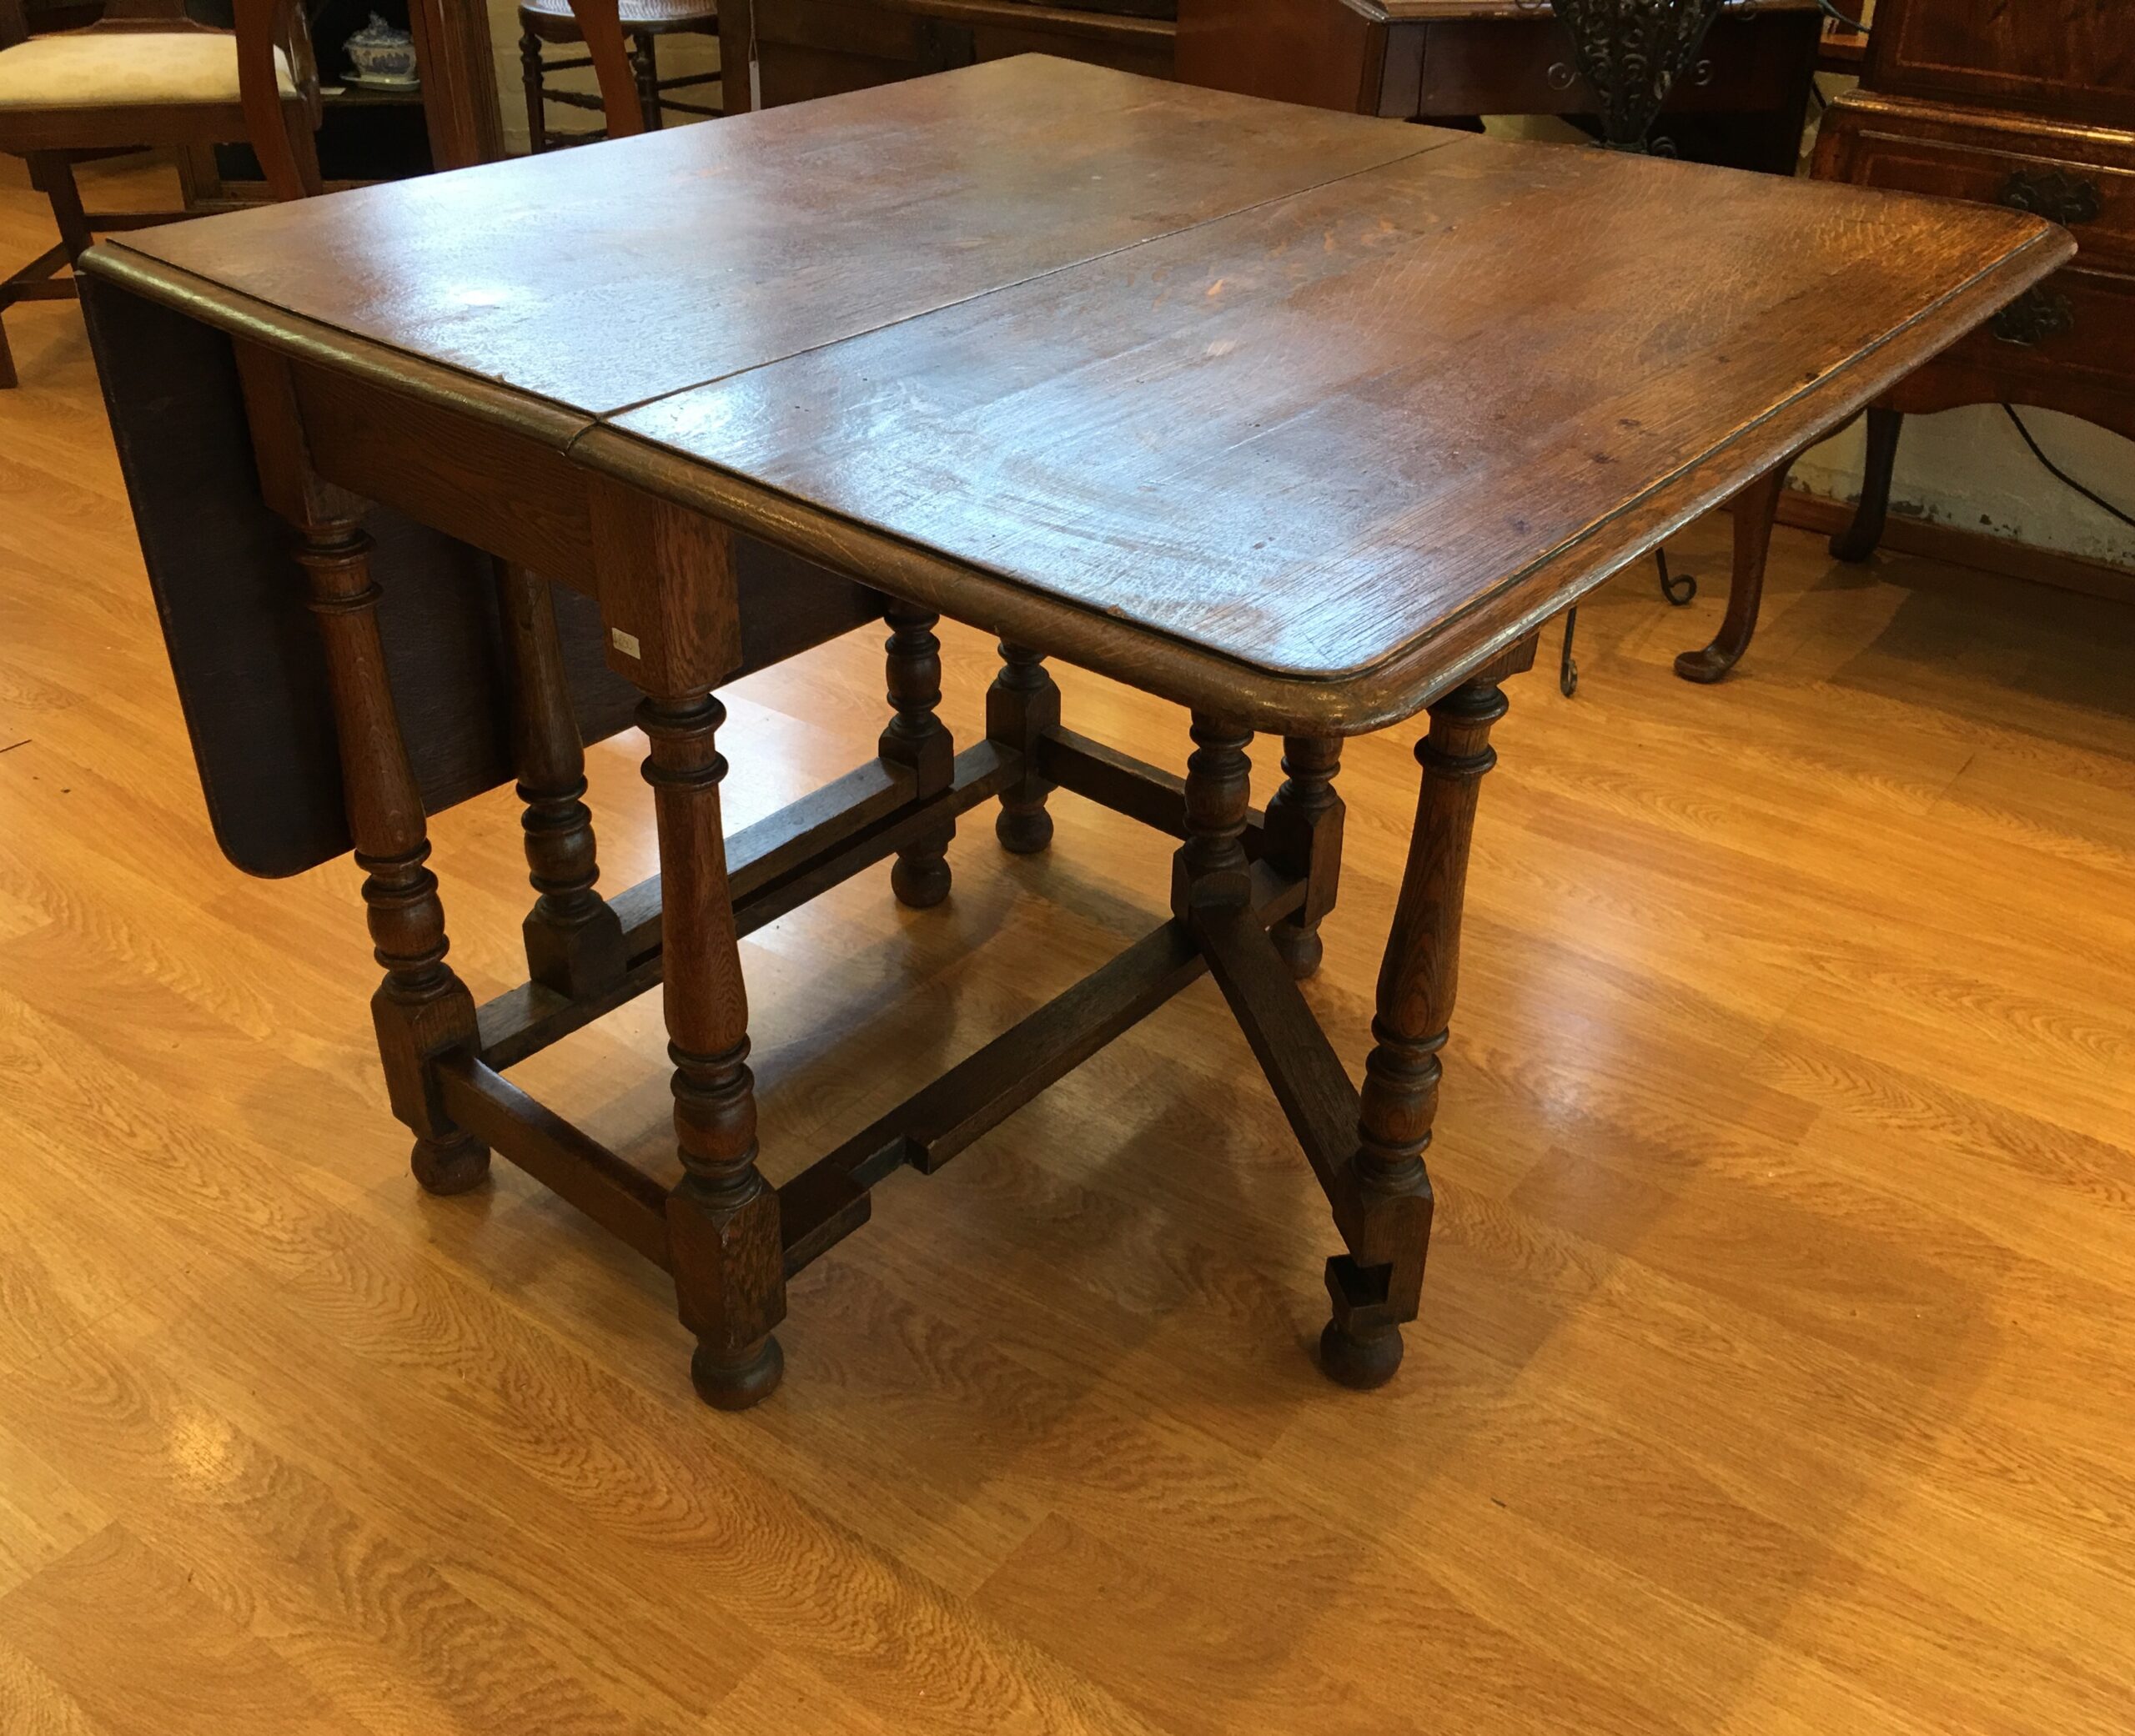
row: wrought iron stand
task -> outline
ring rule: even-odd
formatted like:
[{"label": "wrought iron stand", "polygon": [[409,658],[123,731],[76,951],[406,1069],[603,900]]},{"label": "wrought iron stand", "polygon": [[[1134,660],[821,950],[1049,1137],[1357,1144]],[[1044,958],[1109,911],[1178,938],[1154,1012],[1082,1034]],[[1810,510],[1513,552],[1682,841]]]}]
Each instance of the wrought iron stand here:
[{"label": "wrought iron stand", "polygon": [[[1575,63],[1597,99],[1603,148],[1638,153],[1650,152],[1650,132],[1675,81],[1694,62],[1724,0],[1553,0],[1552,10],[1570,39]],[[1690,574],[1671,575],[1664,549],[1655,550],[1660,591],[1669,605],[1684,607],[1697,595],[1696,580]],[[1570,698],[1578,690],[1578,669],[1573,655],[1578,610],[1567,610],[1558,680],[1561,693]],[[1538,11],[1546,0],[1521,0]]]}]

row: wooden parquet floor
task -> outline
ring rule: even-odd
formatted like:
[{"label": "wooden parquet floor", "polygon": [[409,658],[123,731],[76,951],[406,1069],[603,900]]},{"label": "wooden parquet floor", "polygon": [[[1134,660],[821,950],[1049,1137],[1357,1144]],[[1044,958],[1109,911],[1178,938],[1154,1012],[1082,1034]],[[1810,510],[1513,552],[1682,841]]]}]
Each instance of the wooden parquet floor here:
[{"label": "wooden parquet floor", "polygon": [[[264,884],[227,867],[207,830],[76,310],[48,304],[8,316],[24,385],[0,405],[0,1731],[75,1736],[600,1732],[1603,1733],[2127,1736],[2135,1699],[2135,611],[1896,558],[1855,571],[1782,530],[1762,640],[1723,689],[1682,685],[1667,662],[1717,624],[1718,596],[1669,610],[1641,569],[1583,611],[1583,690],[1522,677],[1483,801],[1435,1175],[1439,1213],[1425,1307],[1396,1384],[1369,1397],[1332,1388],[1310,1365],[1332,1227],[1241,1037],[1205,981],[1005,1124],[938,1177],[887,1182],[872,1223],[794,1285],[782,1391],[740,1417],[699,1405],[664,1282],[510,1167],[465,1199],[420,1197],[374,1070],[364,1003],[374,981],[349,865]],[[1097,961],[1162,911],[1163,845],[1066,795],[1050,860],[1008,859],[980,815],[957,841],[951,901],[909,913],[873,874],[746,942],[768,1169],[782,1177]],[[746,681],[730,695],[731,815],[742,822],[866,755],[882,719],[876,634]],[[1415,777],[1406,730],[1351,748],[1348,876],[1312,1000],[1356,1066]],[[660,1162],[666,1096],[655,1004],[630,1008],[527,1067],[535,1087],[640,1161]],[[501,790],[435,823],[456,963],[480,997],[513,980],[524,891],[514,805]],[[607,886],[650,871],[652,826],[633,739],[592,755]],[[1076,725],[1160,760],[1183,760],[1183,716],[1069,671]],[[974,732],[991,648],[952,631],[947,716]],[[0,258],[43,245],[40,208],[18,183],[0,187]],[[1721,571],[1721,527],[1680,538],[1679,564]]]}]

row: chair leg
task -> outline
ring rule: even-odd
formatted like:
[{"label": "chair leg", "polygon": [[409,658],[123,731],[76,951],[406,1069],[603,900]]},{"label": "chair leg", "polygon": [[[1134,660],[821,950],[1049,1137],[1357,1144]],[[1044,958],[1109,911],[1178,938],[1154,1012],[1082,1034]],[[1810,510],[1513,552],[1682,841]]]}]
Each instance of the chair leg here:
[{"label": "chair leg", "polygon": [[632,35],[630,61],[644,125],[646,131],[660,130],[662,125],[662,113],[660,98],[656,38],[640,32]]},{"label": "chair leg", "polygon": [[528,115],[530,153],[539,155],[548,148],[540,39],[530,30],[522,33],[519,44],[525,103]]},{"label": "chair leg", "polygon": [[60,152],[39,152],[28,155],[33,182],[47,194],[70,263],[92,244],[93,237],[73,174],[72,160]]},{"label": "chair leg", "polygon": [[[15,388],[18,384],[18,378],[15,369],[4,324],[4,318],[0,318],[0,390]],[[0,304],[0,314],[4,314],[4,304]]]}]

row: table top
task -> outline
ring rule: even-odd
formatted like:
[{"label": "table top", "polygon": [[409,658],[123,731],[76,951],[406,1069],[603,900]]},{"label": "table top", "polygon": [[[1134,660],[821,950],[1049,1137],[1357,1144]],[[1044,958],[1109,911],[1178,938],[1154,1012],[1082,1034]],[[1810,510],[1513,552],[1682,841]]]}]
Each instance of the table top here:
[{"label": "table top", "polygon": [[89,264],[217,319],[240,304],[251,336],[326,328],[387,359],[488,380],[559,415],[574,459],[637,480],[967,620],[1043,634],[1036,643],[1194,702],[1234,691],[1238,715],[1353,728],[1391,720],[1870,399],[2071,253],[2065,233],[2022,213],[1320,113],[1031,57],[677,131],[127,236],[97,248]]},{"label": "table top", "polygon": [[128,233],[117,243],[277,308],[596,416],[1039,277],[1062,267],[1449,142],[1458,135],[1132,78],[1075,63],[1027,57],[834,98],[572,149]]}]

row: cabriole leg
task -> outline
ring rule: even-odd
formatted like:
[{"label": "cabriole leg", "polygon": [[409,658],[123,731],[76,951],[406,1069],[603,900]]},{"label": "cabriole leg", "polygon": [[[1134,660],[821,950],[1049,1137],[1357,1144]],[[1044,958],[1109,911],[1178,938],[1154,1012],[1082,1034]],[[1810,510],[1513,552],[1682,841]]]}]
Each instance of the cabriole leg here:
[{"label": "cabriole leg", "polygon": [[1305,901],[1297,911],[1270,930],[1270,937],[1294,976],[1304,981],[1319,970],[1324,948],[1318,931],[1322,919],[1334,908],[1339,875],[1344,805],[1333,788],[1344,745],[1339,738],[1286,737],[1282,766],[1286,776],[1267,810],[1268,835],[1271,856],[1287,875],[1308,881]]},{"label": "cabriole leg", "polygon": [[1743,489],[1731,504],[1733,551],[1731,590],[1721,629],[1708,647],[1678,655],[1673,665],[1679,678],[1709,685],[1724,679],[1746,651],[1757,625],[1776,513],[1792,461],[1789,459]]},{"label": "cabriole leg", "polygon": [[[987,695],[987,739],[1024,755],[1027,767],[1034,767],[1037,743],[1046,730],[1058,727],[1061,712],[1061,692],[1044,666],[1042,653],[1003,640],[998,645],[1002,664]],[[1029,768],[1002,795],[995,828],[999,843],[1012,854],[1034,854],[1043,850],[1051,841],[1054,825],[1045,804],[1053,785]]]},{"label": "cabriole leg", "polygon": [[537,899],[523,926],[530,979],[567,996],[587,996],[621,977],[626,969],[625,944],[620,919],[594,888],[598,878],[596,845],[586,795],[582,744],[570,701],[549,582],[523,568],[499,563],[499,588],[512,667],[514,746],[526,858]]},{"label": "cabriole leg", "polygon": [[1430,1143],[1457,976],[1458,946],[1472,827],[1479,780],[1496,761],[1489,733],[1507,709],[1498,680],[1532,661],[1532,640],[1429,707],[1429,728],[1416,750],[1423,775],[1409,852],[1377,988],[1374,1039],[1359,1096],[1359,1145],[1353,1161],[1357,1227],[1350,1252],[1329,1259],[1325,1276],[1334,1312],[1321,1341],[1322,1366],[1343,1385],[1367,1389],[1390,1379],[1403,1357],[1399,1326],[1417,1315],[1432,1221],[1432,1193],[1423,1155]]},{"label": "cabriole leg", "polygon": [[1854,518],[1846,529],[1831,537],[1828,549],[1834,558],[1848,562],[1865,561],[1876,549],[1884,533],[1897,451],[1904,419],[1901,412],[1878,407],[1867,410],[1863,488]]},{"label": "cabriole leg", "polygon": [[[882,760],[912,768],[917,777],[915,795],[922,799],[947,790],[953,779],[954,745],[950,732],[936,715],[941,697],[940,642],[933,632],[938,616],[900,605],[887,610],[885,619],[892,630],[886,644],[887,698],[895,713],[877,743]],[[952,820],[935,835],[901,850],[892,871],[892,887],[899,901],[912,908],[927,908],[941,903],[950,890],[952,874],[945,854],[955,832]]]},{"label": "cabriole leg", "polygon": [[700,1340],[691,1372],[700,1396],[721,1409],[743,1409],[769,1395],[782,1374],[782,1353],[771,1330],[785,1315],[784,1261],[778,1199],[756,1168],[756,1119],[748,1054],[746,1001],[727,881],[718,786],[726,767],[715,745],[725,710],[708,691],[644,701],[637,714],[651,749],[643,768],[654,792],[663,881],[664,988],[678,1144],[685,1175],[667,1200],[668,1232],[681,1319]]},{"label": "cabriole leg", "polygon": [[309,580],[309,606],[319,620],[340,746],[348,814],[376,957],[386,973],[371,1005],[393,1111],[417,1134],[411,1164],[419,1184],[434,1193],[453,1195],[476,1186],[487,1172],[489,1151],[443,1114],[430,1073],[436,1058],[478,1042],[475,1009],[470,992],[445,961],[448,944],[436,877],[425,865],[430,851],[420,795],[406,754],[386,676],[376,615],[379,592],[369,570],[369,538],[353,517],[320,519],[299,527],[297,556]]}]

